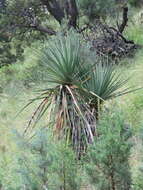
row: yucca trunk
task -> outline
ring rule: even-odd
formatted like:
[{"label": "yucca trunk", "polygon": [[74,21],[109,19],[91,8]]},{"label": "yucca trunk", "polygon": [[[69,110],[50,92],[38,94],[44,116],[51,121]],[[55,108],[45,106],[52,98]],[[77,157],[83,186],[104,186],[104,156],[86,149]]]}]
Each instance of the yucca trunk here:
[{"label": "yucca trunk", "polygon": [[65,138],[67,143],[72,145],[77,154],[77,157],[80,158],[82,154],[86,153],[87,146],[88,144],[93,142],[93,138],[95,131],[96,122],[96,118],[94,117],[94,113],[92,113],[88,107],[89,106],[85,104],[80,100],[78,99],[78,95],[75,89],[71,86],[62,86],[62,84],[59,88],[59,92],[55,97],[55,104],[56,104],[54,112],[52,114],[53,116],[56,112],[55,123],[55,133],[58,137],[59,138]]}]

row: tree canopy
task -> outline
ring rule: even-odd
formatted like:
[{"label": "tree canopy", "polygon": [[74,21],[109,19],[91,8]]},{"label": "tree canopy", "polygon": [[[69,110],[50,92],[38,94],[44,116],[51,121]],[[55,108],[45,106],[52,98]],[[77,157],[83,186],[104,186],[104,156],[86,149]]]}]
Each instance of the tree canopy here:
[{"label": "tree canopy", "polygon": [[[123,20],[117,20],[117,29],[122,33],[126,24],[127,20],[127,3],[131,1],[127,0],[106,0],[106,2],[103,0],[49,0],[0,0],[0,28],[2,36],[0,41],[1,45],[1,53],[6,45],[7,53],[7,57],[12,58],[13,62],[23,54],[22,45],[23,40],[28,46],[34,40],[38,39],[42,39],[48,36],[54,35],[63,29],[65,25],[67,30],[73,28],[79,32],[83,31],[87,27],[91,26],[95,26],[98,20],[105,20],[107,15],[114,16],[118,14],[123,12]],[[14,47],[11,47],[11,41],[13,44],[13,40],[15,43]],[[11,62],[7,60],[4,64],[8,64]],[[11,52],[12,48],[14,48],[16,52]],[[1,62],[0,65],[4,65]]]}]

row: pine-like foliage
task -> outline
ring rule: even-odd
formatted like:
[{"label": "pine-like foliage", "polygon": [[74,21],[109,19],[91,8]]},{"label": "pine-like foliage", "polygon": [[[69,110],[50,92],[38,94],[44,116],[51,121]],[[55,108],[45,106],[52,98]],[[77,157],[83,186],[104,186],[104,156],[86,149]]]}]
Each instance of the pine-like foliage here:
[{"label": "pine-like foliage", "polygon": [[122,115],[122,113],[117,113],[114,109],[114,112],[105,113],[102,120],[99,123],[98,130],[98,136],[99,137],[95,138],[94,144],[90,147],[87,158],[88,162],[86,168],[87,173],[91,182],[95,187],[96,190],[129,190],[131,186],[131,179],[130,172],[129,159],[131,151],[132,143],[131,145],[130,139],[132,136],[132,131],[130,127],[131,126],[126,125],[124,119]]},{"label": "pine-like foliage", "polygon": [[115,14],[117,4],[115,0],[105,0],[107,1],[101,0],[89,0],[91,1],[85,0],[78,0],[79,2],[80,7],[81,5],[82,10],[84,13],[89,19],[89,20],[93,21],[94,19],[105,18],[106,18],[107,15],[111,15]]},{"label": "pine-like foliage", "polygon": [[77,161],[75,155],[72,150],[68,147],[66,147],[63,141],[58,142],[51,139],[51,135],[47,129],[43,128],[38,130],[32,140],[28,141],[18,134],[17,138],[18,146],[21,150],[20,150],[18,158],[19,167],[16,172],[21,176],[21,189],[32,190],[55,190],[59,189],[66,190],[80,190],[80,180],[79,173],[80,166],[77,165]]},{"label": "pine-like foliage", "polygon": [[133,189],[136,190],[142,190],[143,188],[143,179],[142,181],[143,177],[143,127],[141,127],[138,131],[136,138],[134,151],[133,152],[133,157],[135,153],[138,152],[139,152],[139,154],[137,158],[135,156],[134,160],[138,158],[138,162],[136,167],[136,164],[134,168],[134,164],[132,168],[133,174],[132,172],[133,184]]}]

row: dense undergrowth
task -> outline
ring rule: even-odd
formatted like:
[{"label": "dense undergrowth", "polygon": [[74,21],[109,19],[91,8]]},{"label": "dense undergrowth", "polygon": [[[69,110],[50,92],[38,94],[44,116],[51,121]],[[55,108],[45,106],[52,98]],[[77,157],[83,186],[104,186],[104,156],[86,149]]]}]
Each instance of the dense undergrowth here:
[{"label": "dense undergrowth", "polygon": [[[115,145],[116,143],[116,138],[123,143],[120,149],[122,157],[124,155],[124,151],[126,151],[126,159],[122,161],[121,167],[118,163],[120,163],[120,156],[114,157],[117,169],[123,167],[123,170],[116,176],[123,186],[116,188],[124,190],[124,181],[122,178],[126,172],[129,184],[125,184],[128,190],[130,185],[135,190],[143,190],[142,177],[142,148],[142,135],[143,121],[142,117],[143,111],[143,91],[142,89],[133,93],[129,94],[106,103],[107,110],[113,109],[113,117],[111,113],[104,115],[100,125],[101,129],[100,133],[104,135],[101,139],[101,144],[98,142],[95,143],[95,147],[91,147],[90,158],[93,158],[90,166],[89,161],[89,155],[82,160],[77,164],[73,151],[69,148],[65,147],[63,142],[58,142],[51,140],[50,132],[47,133],[47,129],[45,129],[46,121],[46,116],[42,119],[38,125],[44,128],[39,132],[37,127],[37,135],[29,142],[24,139],[22,135],[21,135],[33,111],[37,105],[32,105],[25,110],[16,117],[17,114],[30,98],[36,97],[36,89],[44,87],[48,84],[42,81],[46,81],[46,72],[38,62],[38,58],[33,53],[34,49],[41,45],[40,44],[33,45],[33,49],[25,49],[25,59],[24,64],[20,62],[9,66],[1,68],[0,73],[0,135],[0,169],[0,182],[4,189],[11,190],[25,189],[34,190],[46,189],[47,187],[51,190],[56,190],[60,187],[69,190],[74,190],[86,187],[89,185],[89,189],[95,186],[95,189],[100,190],[98,189],[104,190],[110,188],[110,182],[107,180],[102,181],[99,180],[101,176],[106,179],[106,174],[109,172],[107,167],[102,163],[100,163],[100,167],[104,170],[101,172],[97,161],[104,159],[105,162],[108,157],[108,153],[106,152],[108,145],[114,149],[114,151],[119,150]],[[143,49],[139,49],[136,53],[134,57],[127,58],[121,61],[120,68],[124,75],[130,78],[129,85],[136,88],[143,87],[142,80],[143,82]],[[143,45],[143,36],[142,32],[143,27],[138,13],[133,19],[134,24],[130,23],[125,35],[130,39],[134,40],[138,44]],[[107,116],[109,114],[114,124],[118,126],[113,137],[110,130],[106,131],[106,124],[110,123],[109,125],[112,126]],[[120,132],[125,124],[127,128],[132,125],[132,130],[122,134],[128,135],[127,139],[124,137],[120,140]],[[126,163],[128,157],[130,161],[131,175],[129,175],[129,167]],[[96,158],[101,148],[105,151]],[[99,175],[93,174],[93,164],[98,174]],[[130,138],[131,143],[127,144],[123,142]],[[109,134],[110,139],[106,138],[106,134]],[[116,110],[112,108],[116,106]],[[106,161],[110,163],[110,159]],[[115,166],[111,166],[110,170]],[[49,175],[45,175],[46,171]],[[130,179],[132,176],[132,184]],[[122,113],[124,116],[122,119]]]}]

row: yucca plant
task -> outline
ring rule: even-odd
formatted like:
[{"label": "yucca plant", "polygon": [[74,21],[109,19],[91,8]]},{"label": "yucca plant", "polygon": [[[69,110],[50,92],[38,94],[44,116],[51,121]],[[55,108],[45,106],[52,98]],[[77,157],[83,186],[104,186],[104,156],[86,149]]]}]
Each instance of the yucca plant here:
[{"label": "yucca plant", "polygon": [[47,71],[47,82],[51,87],[40,91],[40,95],[36,98],[30,101],[28,105],[32,103],[37,100],[42,100],[29,122],[28,126],[25,130],[25,134],[30,127],[34,127],[37,122],[44,114],[47,111],[49,118],[49,122],[53,127],[54,134],[56,134],[60,138],[66,138],[66,142],[72,145],[79,156],[86,150],[87,144],[93,142],[93,136],[95,135],[96,121],[96,112],[98,112],[98,107],[97,102],[101,103],[102,102],[107,99],[112,98],[125,93],[127,89],[124,91],[116,92],[119,88],[123,87],[127,81],[120,78],[118,72],[114,70],[112,66],[104,66],[103,63],[101,65],[94,63],[90,64],[81,58],[81,46],[79,37],[73,32],[65,36],[61,36],[57,38],[44,47],[40,54],[40,61],[44,66]]},{"label": "yucca plant", "polygon": [[[118,72],[115,67],[111,64],[108,63],[108,61],[104,60],[103,59],[104,63],[99,63],[95,65],[94,66],[88,78],[83,84],[83,88],[86,89],[86,92],[84,91],[83,95],[86,102],[88,102],[89,106],[93,113],[93,109],[98,120],[98,113],[100,109],[103,102],[107,100],[112,99],[125,94],[133,90],[130,89],[132,88],[122,88],[125,87],[128,81],[128,79],[124,79],[124,78],[121,72]],[[97,97],[97,96],[101,98],[100,99],[98,98]],[[96,97],[95,95],[96,93]]]},{"label": "yucca plant", "polygon": [[[48,71],[47,73],[48,77],[47,82],[51,87],[40,91],[40,95],[36,98],[30,101],[28,105],[32,103],[37,100],[41,100],[40,104],[34,113],[29,123],[27,128],[25,130],[25,134],[30,127],[34,127],[37,122],[44,114],[47,110],[49,116],[49,120],[53,128],[54,134],[61,138],[66,138],[66,142],[73,145],[73,146],[79,157],[81,152],[85,152],[88,143],[93,141],[93,125],[95,128],[95,116],[91,112],[88,104],[82,98],[80,94],[81,89],[83,91],[82,87],[82,83],[85,78],[87,71],[83,69],[85,64],[81,59],[80,54],[80,41],[76,34],[65,36],[61,36],[55,40],[50,43],[43,49],[40,57],[40,61]],[[92,126],[90,125],[92,120]]]}]

